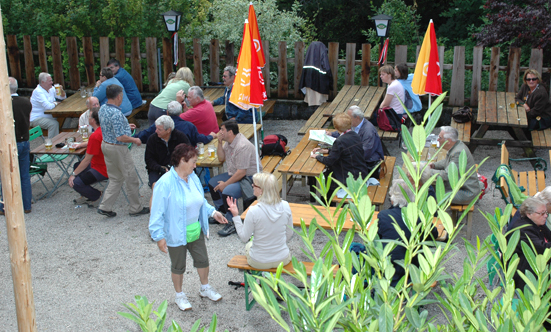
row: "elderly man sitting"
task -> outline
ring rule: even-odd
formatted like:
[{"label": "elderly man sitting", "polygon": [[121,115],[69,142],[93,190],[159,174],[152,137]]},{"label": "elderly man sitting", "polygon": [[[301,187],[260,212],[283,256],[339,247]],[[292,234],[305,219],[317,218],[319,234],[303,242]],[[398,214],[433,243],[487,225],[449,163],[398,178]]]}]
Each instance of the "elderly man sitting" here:
[{"label": "elderly man sitting", "polygon": [[66,94],[62,87],[61,90],[61,94],[57,97],[55,88],[53,86],[53,81],[51,75],[48,73],[43,72],[39,74],[39,83],[33,92],[30,100],[32,105],[32,109],[30,117],[30,126],[33,127],[40,126],[43,130],[48,129],[48,138],[53,138],[59,134],[59,122],[50,114],[45,114],[45,110],[50,110],[54,108],[59,104],[58,100],[62,100],[66,98]]},{"label": "elderly man sitting", "polygon": [[[465,151],[467,159],[466,170],[470,169],[475,163],[471,153],[466,145],[462,142],[458,140],[458,133],[455,128],[448,126],[442,126],[438,138],[438,142],[447,152],[446,158],[437,162],[429,164],[430,169],[431,168],[441,176],[444,181],[446,187],[446,191],[452,191],[449,181],[448,168],[451,162],[455,162],[456,165],[459,166],[459,158],[462,151]],[[476,197],[480,194],[481,190],[476,172],[474,172],[466,181],[460,189],[452,201],[453,204],[468,204]]]},{"label": "elderly man sitting", "polygon": [[218,133],[219,129],[217,119],[212,104],[204,99],[203,90],[197,86],[192,86],[188,91],[187,99],[193,108],[189,108],[184,103],[184,108],[183,112],[180,116],[181,119],[192,123],[196,126],[199,133],[204,135],[208,135],[213,132]]}]

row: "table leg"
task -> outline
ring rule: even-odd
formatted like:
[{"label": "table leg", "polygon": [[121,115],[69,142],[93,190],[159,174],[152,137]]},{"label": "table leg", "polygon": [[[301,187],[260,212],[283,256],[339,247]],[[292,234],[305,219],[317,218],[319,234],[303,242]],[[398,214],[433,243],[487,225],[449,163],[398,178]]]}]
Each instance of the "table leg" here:
[{"label": "table leg", "polygon": [[309,194],[310,200],[310,202],[316,202],[316,200],[313,195],[312,193],[316,194],[316,188],[315,190],[316,181],[315,177],[313,177],[309,176],[307,181],[309,185],[310,195]]},{"label": "table leg", "polygon": [[389,156],[391,155],[388,150],[384,142],[384,140],[381,140],[384,156]]},{"label": "table leg", "polygon": [[[472,134],[471,138],[483,138],[485,134],[489,128],[489,125],[483,124]],[[471,153],[474,153],[478,145],[476,141],[471,139],[471,141],[469,145],[469,149]]]},{"label": "table leg", "polygon": [[[516,139],[520,141],[521,140],[527,141],[528,140],[522,128],[516,127],[512,127],[513,131],[516,137],[513,137]],[[527,158],[531,158],[536,157],[536,156],[531,146],[525,146],[523,148]],[[531,162],[535,164],[535,161]]]},{"label": "table leg", "polygon": [[285,200],[286,200],[287,190],[287,173],[282,173],[282,178],[281,176],[282,184],[282,199]]},{"label": "table leg", "polygon": [[57,155],[49,155],[55,162],[62,171],[62,173],[60,177],[57,182],[52,189],[47,197],[48,198],[50,198],[56,190],[60,188],[63,184],[63,180],[68,179],[70,176],[69,172],[69,168],[74,161],[79,156],[75,155],[70,155],[70,159],[66,166],[65,165],[62,160],[56,160],[55,157]]}]

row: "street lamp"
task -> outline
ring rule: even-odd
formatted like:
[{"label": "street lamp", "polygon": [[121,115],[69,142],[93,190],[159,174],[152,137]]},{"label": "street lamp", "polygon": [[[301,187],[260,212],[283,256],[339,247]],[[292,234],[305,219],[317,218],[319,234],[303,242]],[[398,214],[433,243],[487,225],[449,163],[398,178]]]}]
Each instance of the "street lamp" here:
[{"label": "street lamp", "polygon": [[[183,13],[177,11],[171,10],[161,14],[163,17],[167,30],[171,34],[171,38],[173,41],[173,55],[174,59],[173,66],[173,70],[175,70],[178,63],[178,31],[180,27],[180,23],[181,17]],[[168,73],[165,74],[168,75]]]},{"label": "street lamp", "polygon": [[[382,55],[384,42],[386,37],[387,37],[389,32],[390,22],[393,18],[393,17],[382,14],[371,17],[374,22],[376,27],[377,34],[381,40],[380,46],[381,45],[379,62],[377,63],[379,68],[384,61]],[[379,82],[378,86],[383,86],[380,77],[378,81]]]}]

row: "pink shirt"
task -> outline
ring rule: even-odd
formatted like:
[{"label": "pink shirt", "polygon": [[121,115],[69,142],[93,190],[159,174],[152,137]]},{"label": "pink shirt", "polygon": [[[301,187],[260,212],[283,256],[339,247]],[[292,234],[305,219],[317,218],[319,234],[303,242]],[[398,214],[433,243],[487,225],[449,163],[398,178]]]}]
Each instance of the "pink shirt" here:
[{"label": "pink shirt", "polygon": [[211,132],[218,133],[219,128],[215,112],[212,105],[208,101],[204,100],[193,108],[189,109],[184,113],[180,114],[180,118],[184,120],[192,123],[196,126],[199,133],[205,135],[209,135]]}]

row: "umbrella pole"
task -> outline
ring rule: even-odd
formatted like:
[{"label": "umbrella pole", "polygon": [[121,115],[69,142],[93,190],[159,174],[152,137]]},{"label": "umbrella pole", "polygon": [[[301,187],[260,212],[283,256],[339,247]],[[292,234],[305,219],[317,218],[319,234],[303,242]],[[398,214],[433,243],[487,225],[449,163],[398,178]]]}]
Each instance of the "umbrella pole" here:
[{"label": "umbrella pole", "polygon": [[258,143],[256,125],[256,119],[255,115],[256,111],[253,107],[253,124],[254,142],[255,147],[256,163],[257,173],[259,173],[260,172],[259,167],[259,155],[258,151],[259,151],[258,147]]},{"label": "umbrella pole", "polygon": [[259,109],[260,123],[262,127],[261,128],[261,140],[265,139],[264,138],[263,123],[262,106],[260,106]]}]

